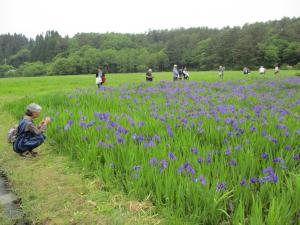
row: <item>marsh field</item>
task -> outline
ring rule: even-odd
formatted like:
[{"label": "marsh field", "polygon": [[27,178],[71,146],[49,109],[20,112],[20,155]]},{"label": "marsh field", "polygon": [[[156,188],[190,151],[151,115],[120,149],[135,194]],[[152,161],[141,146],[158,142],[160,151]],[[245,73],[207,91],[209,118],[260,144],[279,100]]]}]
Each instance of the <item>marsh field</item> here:
[{"label": "marsh field", "polygon": [[[145,75],[141,73],[131,74],[107,74],[107,83],[99,89],[95,86],[95,75],[29,77],[0,79],[0,105],[2,113],[13,117],[16,123],[22,116],[26,105],[34,101],[43,106],[42,116],[50,116],[52,121],[46,133],[47,139],[46,145],[50,146],[52,158],[63,156],[78,167],[86,177],[100,179],[106,192],[116,189],[129,198],[138,201],[147,201],[154,213],[163,218],[161,224],[248,224],[255,225],[298,224],[300,220],[300,89],[300,71],[282,71],[276,76],[271,70],[265,75],[260,75],[256,72],[245,76],[239,71],[225,71],[224,80],[220,79],[215,71],[205,72],[190,72],[190,80],[172,82],[172,73],[154,73],[154,82],[145,82]],[[6,116],[1,116],[2,136],[12,124],[5,120]],[[1,149],[1,155],[10,154],[12,150],[7,147]],[[6,170],[13,171],[13,167],[7,166]],[[16,154],[15,164],[20,160]],[[143,222],[135,224],[148,224]]]}]

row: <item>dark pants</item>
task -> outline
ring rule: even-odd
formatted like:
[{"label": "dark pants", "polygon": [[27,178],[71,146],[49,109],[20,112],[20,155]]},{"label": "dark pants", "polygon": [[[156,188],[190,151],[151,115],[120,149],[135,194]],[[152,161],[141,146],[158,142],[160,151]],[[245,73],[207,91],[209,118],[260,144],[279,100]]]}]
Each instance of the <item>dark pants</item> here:
[{"label": "dark pants", "polygon": [[154,79],[151,77],[146,77],[146,81],[152,81]]},{"label": "dark pants", "polygon": [[42,134],[31,137],[31,138],[28,139],[18,140],[13,144],[13,148],[15,152],[20,153],[26,152],[27,151],[31,151],[39,146],[45,141],[46,137]]}]

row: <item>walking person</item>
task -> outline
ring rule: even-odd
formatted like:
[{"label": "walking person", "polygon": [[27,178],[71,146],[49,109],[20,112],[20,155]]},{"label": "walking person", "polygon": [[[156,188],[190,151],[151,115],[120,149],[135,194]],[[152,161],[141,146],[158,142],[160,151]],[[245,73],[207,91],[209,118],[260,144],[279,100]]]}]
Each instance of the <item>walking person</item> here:
[{"label": "walking person", "polygon": [[275,75],[279,73],[279,68],[278,63],[275,67],[274,72]]},{"label": "walking person", "polygon": [[96,83],[98,86],[99,89],[103,83],[102,82],[103,71],[102,70],[102,66],[99,66],[97,71],[96,74]]},{"label": "walking person", "polygon": [[30,156],[36,156],[37,152],[35,152],[32,150],[36,148],[39,146],[44,142],[46,138],[44,135],[47,126],[50,121],[50,117],[45,117],[38,126],[34,126],[33,120],[40,116],[39,115],[42,109],[42,107],[35,103],[30,103],[26,108],[25,116],[24,117],[20,122],[17,129],[16,139],[13,143],[13,150],[21,156],[25,157]]},{"label": "walking person", "polygon": [[179,73],[177,69],[177,65],[175,64],[174,63],[173,70],[173,81],[174,81],[178,80],[179,76]]},{"label": "walking person", "polygon": [[153,81],[153,77],[154,78],[152,74],[152,70],[153,69],[149,68],[146,73],[146,81],[151,81],[149,82]]},{"label": "walking person", "polygon": [[266,71],[266,69],[262,66],[260,66],[259,71],[259,72],[261,75],[265,75]]},{"label": "walking person", "polygon": [[187,70],[187,67],[184,67],[183,72],[183,76],[185,80],[188,80],[189,78],[189,74]]},{"label": "walking person", "polygon": [[218,73],[219,75],[223,80],[224,74],[225,67],[221,65],[220,65],[218,70],[219,72]]}]

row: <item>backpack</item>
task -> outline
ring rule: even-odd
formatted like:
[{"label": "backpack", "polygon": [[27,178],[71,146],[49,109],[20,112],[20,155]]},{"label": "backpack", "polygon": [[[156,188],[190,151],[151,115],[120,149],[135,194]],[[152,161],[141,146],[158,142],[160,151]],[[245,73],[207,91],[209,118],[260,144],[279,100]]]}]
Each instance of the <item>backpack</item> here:
[{"label": "backpack", "polygon": [[13,143],[15,142],[17,138],[18,128],[18,124],[15,125],[9,129],[7,135],[7,139],[8,143]]}]

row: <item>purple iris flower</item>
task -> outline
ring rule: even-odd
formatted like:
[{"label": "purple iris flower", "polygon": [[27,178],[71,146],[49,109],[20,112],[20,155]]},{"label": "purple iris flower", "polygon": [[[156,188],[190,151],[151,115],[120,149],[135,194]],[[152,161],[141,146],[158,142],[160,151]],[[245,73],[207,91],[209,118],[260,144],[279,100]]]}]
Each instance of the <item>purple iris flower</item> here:
[{"label": "purple iris flower", "polygon": [[285,146],[285,150],[287,151],[291,150],[291,146],[290,145],[286,145],[288,146]]},{"label": "purple iris flower", "polygon": [[267,168],[263,170],[264,175],[265,174],[268,173],[269,174],[273,174],[274,172],[272,167],[267,167]]},{"label": "purple iris flower", "polygon": [[243,178],[240,183],[241,186],[243,186],[247,184],[247,182],[245,178]]},{"label": "purple iris flower", "polygon": [[137,136],[137,138],[139,141],[143,141],[144,140],[144,136],[141,134]]},{"label": "purple iris flower", "polygon": [[228,137],[232,137],[234,135],[232,131],[231,133],[230,130],[227,134]]},{"label": "purple iris flower", "polygon": [[254,184],[258,182],[257,176],[256,178],[255,176],[251,178],[250,181],[250,182]]},{"label": "purple iris flower", "polygon": [[256,132],[256,127],[252,126],[250,127],[250,131],[254,132],[255,130]]},{"label": "purple iris flower", "polygon": [[222,183],[218,183],[216,189],[217,192],[219,192],[223,190],[226,190],[226,183],[224,182],[220,182]]},{"label": "purple iris flower", "polygon": [[158,162],[159,161],[155,158],[157,157],[152,157],[149,162],[150,165],[154,167],[155,167],[155,166]]},{"label": "purple iris flower", "polygon": [[175,161],[173,160],[177,160],[177,157],[171,152],[169,152],[169,159]]},{"label": "purple iris flower", "polygon": [[211,155],[209,155],[206,159],[207,162],[210,163],[211,163]]},{"label": "purple iris flower", "polygon": [[297,154],[293,156],[293,158],[295,161],[299,161],[300,159],[300,155],[298,154]]},{"label": "purple iris flower", "polygon": [[231,149],[229,147],[225,152],[226,157],[227,156],[231,154]]},{"label": "purple iris flower", "polygon": [[73,124],[73,120],[68,120],[67,124],[65,126],[64,130],[69,130],[70,129],[72,124]]},{"label": "purple iris flower", "polygon": [[178,173],[181,174],[183,169],[184,169],[184,166],[180,166],[177,170]]},{"label": "purple iris flower", "polygon": [[133,126],[135,126],[135,125],[134,121],[130,118],[128,118],[128,122]]},{"label": "purple iris flower", "polygon": [[272,176],[266,176],[261,178],[257,181],[260,183],[272,182],[273,180]]},{"label": "purple iris flower", "polygon": [[167,127],[168,135],[171,137],[173,137],[173,133],[171,128],[170,125],[167,124],[166,127]]},{"label": "purple iris flower", "polygon": [[279,141],[275,138],[271,137],[268,139],[274,143],[277,143]]},{"label": "purple iris flower", "polygon": [[286,127],[286,125],[282,124],[278,124],[277,123],[276,128],[281,129],[285,129]]},{"label": "purple iris flower", "polygon": [[125,142],[126,141],[122,138],[120,137],[117,139],[118,143],[124,144]]},{"label": "purple iris flower", "polygon": [[145,122],[140,122],[139,124],[139,128],[143,127],[145,124]]},{"label": "purple iris flower", "polygon": [[192,154],[198,154],[198,150],[194,147],[192,148],[191,149]]},{"label": "purple iris flower", "polygon": [[201,185],[206,185],[206,178],[205,180],[204,176],[200,175],[202,176],[199,176],[199,181],[203,184]]},{"label": "purple iris flower", "polygon": [[264,152],[264,153],[261,154],[261,156],[263,159],[267,159],[268,158],[268,154]]},{"label": "purple iris flower", "polygon": [[156,145],[154,141],[153,143],[152,139],[148,144],[148,147],[155,147]]},{"label": "purple iris flower", "polygon": [[152,137],[152,140],[156,140],[158,142],[162,141],[161,140],[160,136],[156,134]]},{"label": "purple iris flower", "polygon": [[241,149],[241,147],[242,146],[238,145],[233,149],[237,151]]},{"label": "purple iris flower", "polygon": [[232,160],[229,161],[228,165],[231,166],[236,166],[237,164],[237,162],[236,161],[232,159]]},{"label": "purple iris flower", "polygon": [[197,160],[199,164],[203,163],[205,161],[200,157],[198,157]]},{"label": "purple iris flower", "polygon": [[192,164],[189,164],[187,161],[184,165],[184,169],[186,173],[190,173],[194,175],[195,173],[195,171]]},{"label": "purple iris flower", "polygon": [[265,130],[263,131],[262,132],[262,136],[267,136],[267,132]]},{"label": "purple iris flower", "polygon": [[166,160],[162,160],[160,161],[161,167],[161,171],[167,168],[168,166],[168,162]]},{"label": "purple iris flower", "polygon": [[290,135],[288,131],[285,131],[285,136],[287,137],[291,136]]},{"label": "purple iris flower", "polygon": [[282,162],[284,161],[279,157],[275,157],[277,158],[274,158],[273,162],[275,163]]},{"label": "purple iris flower", "polygon": [[137,135],[135,134],[133,134],[132,137],[133,140],[136,140],[137,139]]}]

